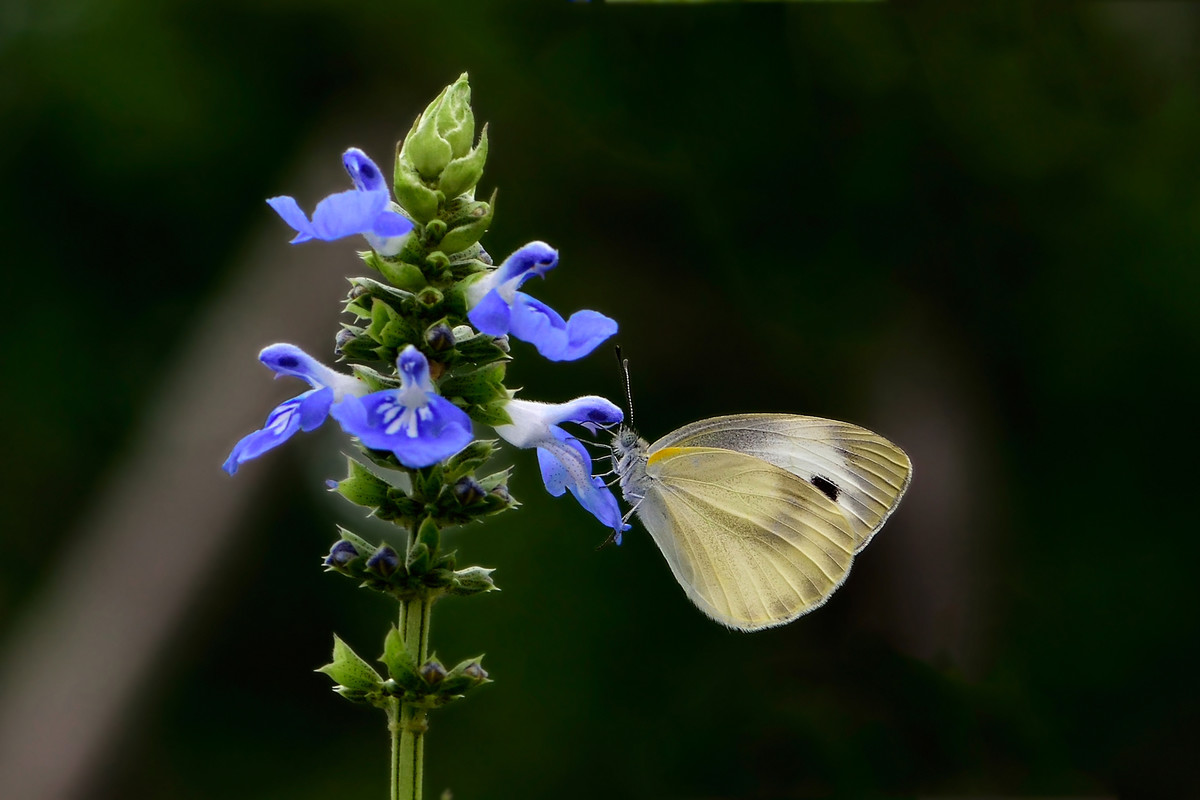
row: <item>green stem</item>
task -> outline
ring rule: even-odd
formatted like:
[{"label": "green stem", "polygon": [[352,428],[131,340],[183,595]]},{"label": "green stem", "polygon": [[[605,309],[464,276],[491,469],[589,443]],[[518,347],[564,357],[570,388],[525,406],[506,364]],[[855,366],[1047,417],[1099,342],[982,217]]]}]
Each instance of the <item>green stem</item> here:
[{"label": "green stem", "polygon": [[[422,800],[424,734],[426,727],[426,710],[394,699],[388,708],[389,726],[392,742],[392,800]],[[431,598],[422,594],[401,604],[399,626],[408,653],[416,665],[421,666],[428,658],[428,645]]]}]

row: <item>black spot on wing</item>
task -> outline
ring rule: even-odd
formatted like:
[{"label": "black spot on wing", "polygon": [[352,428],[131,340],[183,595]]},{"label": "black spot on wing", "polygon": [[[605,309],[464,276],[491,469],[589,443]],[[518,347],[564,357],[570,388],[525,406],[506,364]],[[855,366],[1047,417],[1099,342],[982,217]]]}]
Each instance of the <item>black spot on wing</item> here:
[{"label": "black spot on wing", "polygon": [[840,494],[839,488],[830,480],[820,475],[816,475],[812,479],[810,483],[832,501],[836,502]]}]

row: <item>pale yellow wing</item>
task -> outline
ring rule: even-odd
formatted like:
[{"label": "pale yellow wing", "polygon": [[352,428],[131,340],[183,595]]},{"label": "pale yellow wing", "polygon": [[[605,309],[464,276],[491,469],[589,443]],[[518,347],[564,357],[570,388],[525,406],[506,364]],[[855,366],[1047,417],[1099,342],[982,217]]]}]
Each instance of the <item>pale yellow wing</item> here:
[{"label": "pale yellow wing", "polygon": [[652,444],[649,451],[652,455],[661,448],[680,447],[703,447],[733,450],[764,460],[807,481],[833,500],[851,521],[856,541],[853,552],[859,552],[880,528],[897,506],[911,480],[912,465],[904,451],[886,439],[868,430],[848,423],[808,416],[777,414],[744,414],[710,418],[684,426]]},{"label": "pale yellow wing", "polygon": [[850,522],[839,508],[809,482],[758,458],[722,448],[672,447],[652,452],[646,466],[646,495],[636,512],[662,551],[672,571],[690,599],[706,614],[727,626],[749,631],[784,624],[821,605],[846,578],[852,560],[856,539]]}]

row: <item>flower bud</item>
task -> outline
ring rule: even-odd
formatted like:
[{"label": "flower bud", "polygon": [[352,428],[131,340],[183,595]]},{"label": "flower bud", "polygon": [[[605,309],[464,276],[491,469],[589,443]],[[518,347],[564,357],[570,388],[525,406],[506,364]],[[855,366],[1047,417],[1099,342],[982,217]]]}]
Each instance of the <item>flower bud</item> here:
[{"label": "flower bud", "polygon": [[422,665],[418,671],[422,678],[431,686],[436,686],[442,682],[447,676],[447,671],[444,666],[435,660],[431,660]]},{"label": "flower bud", "polygon": [[324,563],[325,565],[334,568],[343,568],[360,555],[358,551],[353,544],[345,540],[340,540],[333,545]]},{"label": "flower bud", "polygon": [[489,675],[482,667],[478,661],[471,661],[463,670],[463,674],[475,682],[481,682],[488,679]]},{"label": "flower bud", "polygon": [[379,547],[367,562],[367,570],[385,579],[396,573],[400,565],[400,561],[397,553],[391,546],[384,544]]},{"label": "flower bud", "polygon": [[454,347],[455,343],[455,338],[450,326],[443,321],[430,326],[425,333],[425,340],[432,350],[436,352],[444,352]]},{"label": "flower bud", "polygon": [[454,485],[453,489],[455,497],[459,504],[464,507],[476,504],[484,498],[486,493],[482,486],[472,477],[468,476],[461,479]]},{"label": "flower bud", "polygon": [[349,345],[351,346],[357,337],[357,333],[351,328],[344,327],[335,335],[335,354],[340,356],[344,354],[344,349]]}]

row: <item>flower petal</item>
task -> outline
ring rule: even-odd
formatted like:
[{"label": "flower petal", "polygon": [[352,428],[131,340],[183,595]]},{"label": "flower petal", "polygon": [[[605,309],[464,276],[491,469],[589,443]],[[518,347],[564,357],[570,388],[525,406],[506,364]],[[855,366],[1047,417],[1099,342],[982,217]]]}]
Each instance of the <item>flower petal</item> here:
[{"label": "flower petal", "polygon": [[343,164],[357,189],[364,192],[377,191],[387,192],[388,188],[381,172],[374,162],[359,148],[350,148],[343,154]]},{"label": "flower petal", "polygon": [[550,360],[562,360],[558,355],[565,351],[567,343],[567,326],[565,320],[555,311],[547,305],[522,292],[517,292],[512,303],[509,331],[515,337],[534,345],[540,354]]},{"label": "flower petal", "polygon": [[496,290],[491,290],[468,312],[468,319],[474,327],[482,333],[493,336],[500,336],[508,333],[511,319],[511,310]]},{"label": "flower petal", "polygon": [[297,236],[292,239],[290,243],[298,243],[310,240],[315,237],[315,231],[307,216],[301,209],[295,199],[289,196],[279,196],[270,198],[266,201],[290,227],[297,231]]},{"label": "flower petal", "polygon": [[299,428],[305,432],[310,432],[320,426],[328,416],[334,400],[334,389],[330,387],[326,387],[307,392],[301,396],[303,399],[298,408]]},{"label": "flower petal", "polygon": [[378,215],[372,224],[371,232],[377,236],[384,238],[400,237],[409,233],[414,226],[413,222],[395,211],[385,210]]},{"label": "flower petal", "polygon": [[622,523],[622,516],[619,505],[614,495],[601,478],[595,476],[587,485],[582,487],[570,486],[571,491],[582,507],[594,516],[607,527],[613,529],[616,533],[616,543],[620,545],[620,535],[622,531],[630,529],[631,525]]},{"label": "flower petal", "polygon": [[310,390],[277,406],[269,415],[263,428],[244,437],[235,445],[223,466],[224,470],[231,475],[235,474],[240,464],[257,457],[291,438],[300,429],[307,415],[302,409],[311,396],[321,390]]},{"label": "flower petal", "polygon": [[553,496],[560,496],[569,488],[587,484],[591,479],[592,465],[590,455],[581,443],[561,428],[552,428],[552,438],[539,444],[537,453],[544,483],[548,492]]},{"label": "flower petal", "polygon": [[375,220],[390,202],[386,191],[370,191],[349,190],[328,196],[317,205],[312,218],[314,237],[326,241],[331,241],[355,234],[360,234],[371,230]]},{"label": "flower petal", "polygon": [[471,422],[466,413],[444,398],[430,394],[423,405],[406,406],[401,400],[401,393],[395,389],[372,393],[361,398],[349,396],[331,409],[331,415],[339,421],[345,431],[357,437],[369,448],[392,451],[401,463],[410,467],[429,466],[447,458],[462,449],[472,438]]},{"label": "flower petal", "polygon": [[610,401],[602,397],[593,396],[582,396],[566,403],[549,407],[555,410],[547,412],[547,419],[554,424],[570,422],[580,424],[594,434],[599,428],[606,428],[623,421],[624,413],[620,408]]},{"label": "flower petal", "polygon": [[277,343],[264,348],[259,355],[259,359],[269,368],[278,374],[296,377],[306,381],[314,388],[332,387],[333,393],[331,402],[335,402],[346,394],[359,395],[365,394],[368,388],[365,383],[353,376],[340,373],[321,363],[294,345],[283,343]]},{"label": "flower petal", "polygon": [[598,312],[591,310],[581,310],[571,315],[567,322],[566,343],[559,360],[574,360],[587,355],[604,341],[616,333],[618,329],[616,321]]},{"label": "flower petal", "polygon": [[534,275],[542,277],[558,264],[558,251],[543,241],[534,241],[523,246],[509,256],[496,271],[496,279],[499,284],[506,284],[516,279],[514,289]]},{"label": "flower petal", "polygon": [[325,375],[331,370],[294,345],[279,343],[264,348],[258,356],[261,362],[276,373],[300,378],[311,384],[314,388],[329,385]]},{"label": "flower petal", "polygon": [[429,394],[435,390],[430,375],[428,361],[424,355],[414,346],[410,344],[397,356],[397,368],[401,378],[402,389],[414,386]]}]

